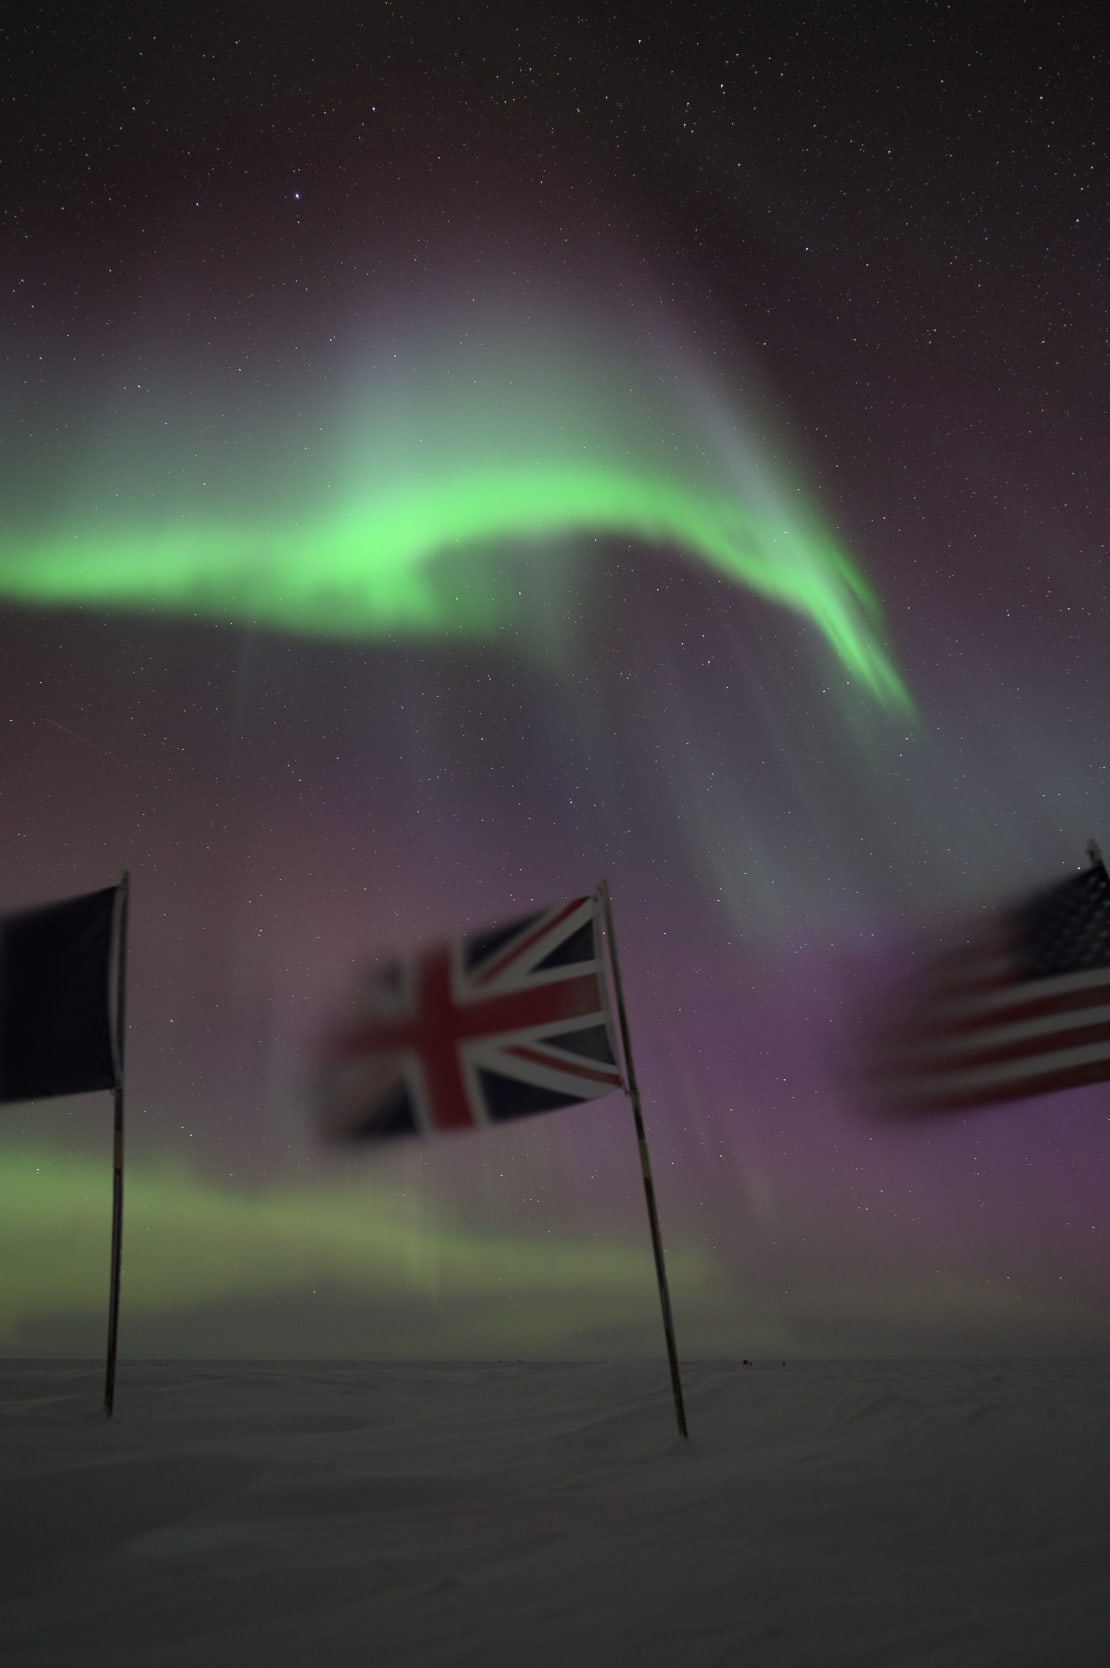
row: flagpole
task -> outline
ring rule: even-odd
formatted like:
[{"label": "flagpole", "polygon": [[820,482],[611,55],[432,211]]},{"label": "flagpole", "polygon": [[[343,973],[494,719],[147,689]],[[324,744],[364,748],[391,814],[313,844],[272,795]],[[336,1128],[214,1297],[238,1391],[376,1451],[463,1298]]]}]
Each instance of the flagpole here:
[{"label": "flagpole", "polygon": [[609,948],[622,1045],[627,1073],[627,1091],[632,1106],[664,1326],[678,1429],[682,1437],[688,1439],[672,1313],[649,1154],[631,1048],[629,1028],[625,1008],[608,883],[603,877],[598,889]]},{"label": "flagpole", "polygon": [[113,1181],[113,1204],[111,1246],[111,1270],[104,1410],[109,1418],[113,1411],[117,1349],[122,1246],[124,1111],[124,1058],[129,872],[125,870],[122,874],[119,891],[115,1052],[116,1056],[116,1079],[114,1087]]}]

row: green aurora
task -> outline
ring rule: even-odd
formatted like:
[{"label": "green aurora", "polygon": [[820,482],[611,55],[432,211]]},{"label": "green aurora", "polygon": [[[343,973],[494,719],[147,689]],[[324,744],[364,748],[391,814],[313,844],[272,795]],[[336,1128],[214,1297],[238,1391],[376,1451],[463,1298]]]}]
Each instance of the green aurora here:
[{"label": "green aurora", "polygon": [[[646,1227],[640,1244],[624,1245],[599,1223],[597,1235],[565,1236],[486,1233],[449,1222],[428,1223],[417,1199],[399,1196],[394,1182],[364,1173],[344,1185],[281,1184],[263,1189],[220,1186],[178,1163],[128,1163],[122,1303],[132,1340],[158,1329],[160,1353],[173,1353],[174,1317],[228,1303],[242,1306],[235,1324],[251,1328],[250,1306],[270,1305],[260,1325],[269,1328],[264,1353],[281,1355],[282,1307],[298,1305],[301,1336],[313,1307],[361,1296],[368,1306],[365,1332],[346,1310],[347,1347],[333,1342],[331,1353],[362,1355],[380,1349],[381,1302],[386,1303],[391,1334],[385,1353],[402,1346],[418,1355],[452,1355],[473,1349],[475,1338],[492,1353],[573,1352],[593,1329],[618,1333],[629,1326],[653,1347],[659,1319]],[[52,1340],[70,1335],[96,1349],[106,1305],[110,1177],[105,1164],[79,1154],[22,1143],[6,1147],[0,1169],[0,1242],[7,1277],[0,1284],[0,1355],[25,1353],[37,1327]],[[705,1253],[679,1248],[670,1254],[671,1278],[692,1307],[711,1278]]]},{"label": "green aurora", "polygon": [[703,562],[728,581],[802,614],[823,634],[849,678],[886,706],[905,709],[910,701],[885,646],[876,596],[802,497],[750,435],[739,411],[686,365],[679,373],[610,337],[604,347],[567,327],[489,337],[476,357],[438,338],[404,358],[406,370],[369,374],[370,394],[275,400],[267,414],[231,402],[216,414],[189,398],[132,409],[124,399],[109,404],[64,480],[43,482],[12,518],[0,549],[0,597],[29,606],[90,606],[266,626],[293,633],[352,639],[448,635],[485,638],[506,624],[527,580],[488,558],[504,551],[534,550],[548,564],[558,561],[559,541],[613,538],[666,548]]},{"label": "green aurora", "polygon": [[[647,1228],[598,1223],[597,1233],[494,1232],[427,1217],[417,1197],[399,1195],[394,1180],[364,1173],[344,1186],[294,1184],[237,1189],[206,1179],[179,1162],[128,1164],[121,1321],[122,1357],[184,1356],[460,1359],[662,1356],[658,1303]],[[847,1276],[830,1255],[827,1272],[784,1304],[782,1291],[754,1270],[743,1278],[705,1244],[704,1235],[672,1222],[666,1259],[681,1349],[687,1357],[736,1356],[738,1336],[752,1355],[929,1354],[958,1342],[969,1354],[991,1355],[1035,1336],[1049,1350],[1065,1335],[1105,1348],[1105,1317],[1093,1299],[1063,1292],[1049,1275],[1001,1292],[989,1276],[915,1275],[860,1266]],[[0,1284],[0,1357],[42,1354],[95,1358],[102,1347],[107,1304],[110,1162],[22,1141],[6,1146],[0,1171],[0,1248],[7,1277]]]}]

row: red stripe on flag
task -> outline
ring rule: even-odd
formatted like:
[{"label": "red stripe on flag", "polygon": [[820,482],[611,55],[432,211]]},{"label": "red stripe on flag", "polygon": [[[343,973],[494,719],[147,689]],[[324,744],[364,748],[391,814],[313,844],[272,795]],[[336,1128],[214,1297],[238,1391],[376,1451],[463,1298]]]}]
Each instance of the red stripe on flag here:
[{"label": "red stripe on flag", "polygon": [[556,1057],[546,1055],[536,1050],[523,1045],[513,1045],[506,1048],[505,1052],[519,1058],[544,1066],[552,1067],[564,1072],[571,1072],[587,1080],[610,1084],[614,1087],[621,1087],[621,1078],[613,1071],[587,1066],[561,1054]]},{"label": "red stripe on flag", "polygon": [[1104,1082],[1108,1075],[1108,1062],[1105,1058],[1024,1075],[1004,1083],[969,1086],[928,1094],[928,1078],[923,1078],[899,1100],[899,1106],[905,1111],[952,1111],[993,1104]]},{"label": "red stripe on flag", "polygon": [[485,984],[495,977],[516,959],[521,956],[538,940],[562,922],[585,902],[587,898],[578,898],[570,902],[551,917],[541,920],[524,940],[515,942],[477,975],[474,982],[478,984]]}]

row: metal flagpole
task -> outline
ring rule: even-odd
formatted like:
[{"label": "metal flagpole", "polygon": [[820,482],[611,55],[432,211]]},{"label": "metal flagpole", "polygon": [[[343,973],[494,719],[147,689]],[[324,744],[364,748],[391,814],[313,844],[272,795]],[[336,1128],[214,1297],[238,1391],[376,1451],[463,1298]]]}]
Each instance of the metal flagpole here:
[{"label": "metal flagpole", "polygon": [[678,1428],[683,1438],[688,1438],[673,1321],[648,1148],[631,1048],[607,881],[603,877],[598,888],[609,947],[622,1044],[628,1079],[628,1093],[633,1111],[667,1347]]},{"label": "metal flagpole", "polygon": [[118,1329],[122,1244],[124,1110],[124,1056],[129,872],[125,870],[122,875],[119,890],[116,1012],[116,1077],[114,1092],[113,1202],[111,1246],[111,1271],[104,1411],[110,1417],[113,1411]]}]

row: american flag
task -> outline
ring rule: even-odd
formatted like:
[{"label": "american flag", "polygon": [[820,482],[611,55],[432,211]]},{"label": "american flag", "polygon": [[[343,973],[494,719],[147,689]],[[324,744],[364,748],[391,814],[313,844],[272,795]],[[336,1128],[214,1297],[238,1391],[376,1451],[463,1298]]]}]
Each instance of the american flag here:
[{"label": "american flag", "polygon": [[515,1119],[601,1096],[621,1087],[598,934],[596,896],[590,895],[474,936],[443,943],[362,977],[345,1014],[324,1036],[314,1081],[313,1098],[320,1132],[334,1140],[356,1141],[468,1128]]},{"label": "american flag", "polygon": [[963,944],[934,959],[920,980],[893,1003],[870,1043],[865,1087],[884,1110],[915,1112],[943,1111],[1039,1095],[1110,1078],[1110,877],[1100,859],[1086,871],[1003,910],[968,934]]}]

